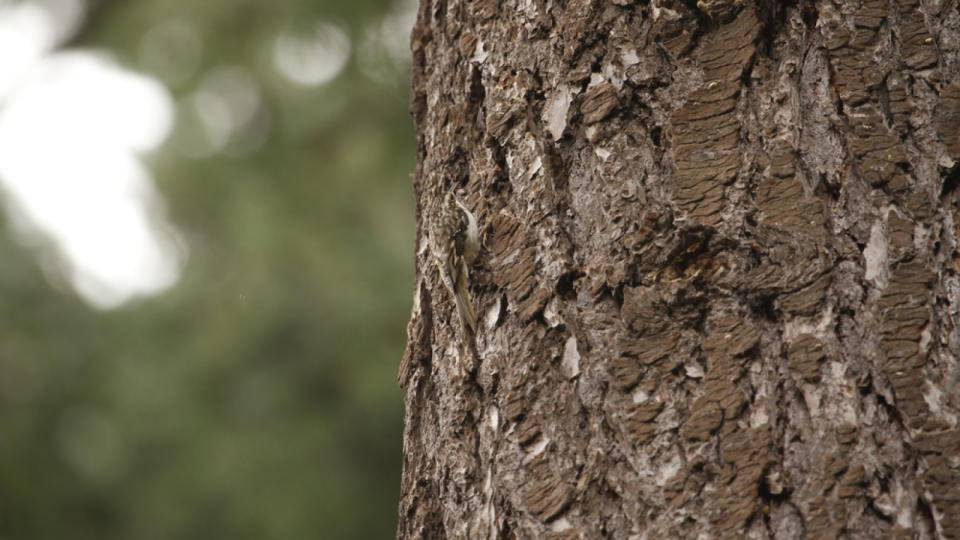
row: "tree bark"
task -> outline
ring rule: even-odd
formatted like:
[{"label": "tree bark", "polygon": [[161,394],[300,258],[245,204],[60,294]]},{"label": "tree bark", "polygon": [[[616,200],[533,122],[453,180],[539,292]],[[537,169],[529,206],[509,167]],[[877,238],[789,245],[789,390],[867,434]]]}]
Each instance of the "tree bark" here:
[{"label": "tree bark", "polygon": [[[412,38],[414,103],[419,158],[414,180],[418,214],[417,278],[400,383],[407,389],[399,538],[960,538],[960,253],[960,81],[960,15],[955,2],[936,0],[793,1],[706,0],[422,0]],[[460,328],[450,296],[430,262],[424,215],[448,189],[457,189],[479,220],[484,245],[471,277],[470,292],[481,322],[475,339]]]}]

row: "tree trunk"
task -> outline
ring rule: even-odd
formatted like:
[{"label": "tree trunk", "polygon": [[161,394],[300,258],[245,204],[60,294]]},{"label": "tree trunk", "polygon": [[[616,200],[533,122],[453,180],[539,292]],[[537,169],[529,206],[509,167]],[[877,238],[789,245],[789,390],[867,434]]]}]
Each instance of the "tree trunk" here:
[{"label": "tree trunk", "polygon": [[[960,82],[960,16],[954,2],[927,0],[799,1],[707,0],[422,0],[412,39],[418,166],[414,176],[419,226],[414,305],[400,378],[407,391],[399,538],[960,538],[960,254]],[[470,291],[480,322],[475,338],[460,325],[452,299],[431,262],[424,217],[453,188],[479,221],[484,246],[471,272]]]}]

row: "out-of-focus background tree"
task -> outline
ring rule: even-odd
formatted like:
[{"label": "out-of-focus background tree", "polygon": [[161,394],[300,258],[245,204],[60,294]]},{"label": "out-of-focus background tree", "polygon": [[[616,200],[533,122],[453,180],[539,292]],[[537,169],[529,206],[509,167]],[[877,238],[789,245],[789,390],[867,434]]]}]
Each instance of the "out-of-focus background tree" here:
[{"label": "out-of-focus background tree", "polygon": [[0,258],[0,539],[383,538],[394,534],[399,483],[402,406],[395,378],[410,300],[414,222],[409,177],[415,154],[408,112],[408,35],[415,8],[413,0],[30,0],[0,0],[0,185],[3,207]]}]

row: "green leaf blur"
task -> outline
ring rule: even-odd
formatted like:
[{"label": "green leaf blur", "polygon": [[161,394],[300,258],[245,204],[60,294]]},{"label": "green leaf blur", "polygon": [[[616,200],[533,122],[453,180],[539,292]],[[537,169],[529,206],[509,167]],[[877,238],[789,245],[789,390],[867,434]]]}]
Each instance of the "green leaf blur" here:
[{"label": "green leaf blur", "polygon": [[[387,538],[394,534],[401,462],[402,400],[395,378],[410,308],[414,220],[409,175],[415,163],[409,110],[408,65],[363,46],[364,38],[403,7],[386,1],[251,0],[103,0],[90,3],[84,25],[68,46],[107,49],[126,67],[159,78],[177,100],[177,124],[165,147],[147,158],[173,223],[183,234],[189,253],[180,281],[168,292],[103,313],[87,306],[65,286],[48,283],[32,250],[21,247],[5,224],[0,238],[0,287],[3,328],[0,343],[0,539],[248,539]],[[211,72],[239,68],[254,81],[261,100],[250,141],[242,133],[217,149],[189,156],[205,137],[193,97]],[[277,35],[326,22],[341,26],[351,41],[345,69],[329,82],[313,86],[296,85],[278,73],[270,54]],[[157,24],[181,20],[195,28],[203,43],[192,69],[145,62],[141,42]]]}]

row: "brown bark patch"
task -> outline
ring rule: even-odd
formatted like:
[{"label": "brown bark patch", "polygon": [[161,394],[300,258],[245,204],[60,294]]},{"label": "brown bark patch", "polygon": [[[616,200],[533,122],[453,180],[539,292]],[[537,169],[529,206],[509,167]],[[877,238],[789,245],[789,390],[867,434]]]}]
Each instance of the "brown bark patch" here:
[{"label": "brown bark patch", "polygon": [[825,355],[821,342],[816,338],[809,334],[802,334],[790,344],[787,357],[790,370],[800,376],[804,381],[811,382],[817,382],[820,378],[820,364],[824,361]]},{"label": "brown bark patch", "polygon": [[737,96],[740,90],[740,78],[755,53],[754,43],[760,24],[752,9],[746,9],[732,22],[705,37],[697,56],[704,68],[704,86],[692,93],[684,107],[673,114],[675,174],[674,198],[679,207],[693,220],[710,225],[718,225],[724,202],[724,187],[735,178],[741,165],[741,153],[739,147],[739,120],[735,111]]}]

